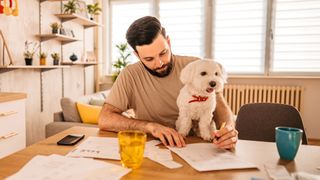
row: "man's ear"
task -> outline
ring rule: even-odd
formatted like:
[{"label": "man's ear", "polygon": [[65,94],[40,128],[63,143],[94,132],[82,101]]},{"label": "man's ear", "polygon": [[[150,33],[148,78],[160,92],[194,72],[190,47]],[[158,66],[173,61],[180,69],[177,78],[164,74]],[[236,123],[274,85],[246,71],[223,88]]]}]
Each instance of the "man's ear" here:
[{"label": "man's ear", "polygon": [[221,72],[221,76],[223,80],[224,83],[227,83],[227,73],[225,69],[221,64],[217,62],[217,63],[220,68]]},{"label": "man's ear", "polygon": [[195,67],[196,63],[195,65],[196,60],[195,62],[192,62],[186,65],[182,70],[180,75],[180,79],[183,84],[186,84],[191,83],[194,72]]},{"label": "man's ear", "polygon": [[171,43],[170,38],[167,34],[166,39],[168,44],[171,49]]}]

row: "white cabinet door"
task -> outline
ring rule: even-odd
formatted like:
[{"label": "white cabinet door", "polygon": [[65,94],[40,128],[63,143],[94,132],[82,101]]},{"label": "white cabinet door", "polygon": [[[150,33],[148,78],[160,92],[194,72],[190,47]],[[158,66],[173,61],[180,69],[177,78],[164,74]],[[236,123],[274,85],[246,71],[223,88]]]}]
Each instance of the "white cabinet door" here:
[{"label": "white cabinet door", "polygon": [[26,147],[26,139],[25,106],[25,100],[23,99],[24,100],[7,101],[9,102],[0,103],[0,158],[1,158],[8,155],[13,153]]}]

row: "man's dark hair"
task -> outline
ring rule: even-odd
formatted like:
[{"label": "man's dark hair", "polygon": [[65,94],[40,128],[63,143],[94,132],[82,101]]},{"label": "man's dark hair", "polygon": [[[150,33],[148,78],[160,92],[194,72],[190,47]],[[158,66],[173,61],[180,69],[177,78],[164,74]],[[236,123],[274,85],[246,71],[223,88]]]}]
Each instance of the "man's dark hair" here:
[{"label": "man's dark hair", "polygon": [[127,31],[126,36],[127,41],[132,48],[133,48],[135,52],[137,52],[136,47],[136,46],[147,45],[152,43],[159,33],[160,33],[165,37],[166,37],[166,33],[164,28],[162,27],[160,22],[157,18],[150,16],[145,16],[134,21],[130,26]]}]

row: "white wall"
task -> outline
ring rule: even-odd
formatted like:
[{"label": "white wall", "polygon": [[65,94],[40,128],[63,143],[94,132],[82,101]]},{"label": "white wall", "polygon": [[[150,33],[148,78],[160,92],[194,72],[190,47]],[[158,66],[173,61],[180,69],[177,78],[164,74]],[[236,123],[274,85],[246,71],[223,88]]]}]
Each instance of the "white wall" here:
[{"label": "white wall", "polygon": [[[40,90],[40,70],[36,69],[32,70],[20,69],[0,74],[0,91],[5,92],[11,91],[27,93],[26,110],[27,144],[31,144],[45,138],[45,133],[44,128],[47,123],[53,121],[53,112],[60,111],[60,99],[62,96],[62,91],[64,88],[64,96],[74,98],[83,95],[84,93],[89,94],[94,92],[94,67],[89,67],[85,68],[82,66],[71,66],[70,68],[62,70],[58,69],[47,71],[42,73],[43,83],[43,105],[44,111],[40,112],[40,101],[41,97]],[[23,56],[24,46],[24,40],[39,41],[35,36],[39,33],[39,0],[20,0],[19,16],[15,17],[11,16],[0,15],[0,28],[4,34],[12,53],[15,64],[20,65],[25,65]],[[73,52],[77,54],[80,59],[84,45],[88,51],[93,50],[93,30],[83,30],[82,26],[71,22],[66,22],[63,26],[72,28],[78,38],[83,39],[83,34],[85,31],[85,41],[71,43],[63,46],[63,55],[64,59],[68,59]],[[51,33],[49,25],[53,22],[60,21],[52,14],[60,12],[60,2],[43,2],[41,5],[41,29],[42,33]],[[50,54],[54,52],[62,53],[60,43],[54,40],[42,42],[42,50]],[[35,54],[34,59],[34,65],[39,65],[39,58]],[[52,60],[49,54],[47,60],[47,64],[52,64]]]}]

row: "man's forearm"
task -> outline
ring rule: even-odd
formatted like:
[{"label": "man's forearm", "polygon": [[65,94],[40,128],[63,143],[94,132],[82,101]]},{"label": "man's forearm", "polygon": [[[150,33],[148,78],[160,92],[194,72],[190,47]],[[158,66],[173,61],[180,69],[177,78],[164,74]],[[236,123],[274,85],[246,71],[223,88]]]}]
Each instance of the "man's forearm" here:
[{"label": "man's forearm", "polygon": [[232,124],[234,127],[234,115],[231,110],[224,98],[221,92],[216,95],[217,102],[216,109],[214,113],[214,118],[218,127],[220,127],[223,122],[226,122],[228,124]]},{"label": "man's forearm", "polygon": [[119,112],[113,112],[109,110],[106,109],[108,108],[102,108],[99,119],[99,128],[102,130],[114,131],[117,132],[123,130],[139,130],[148,133],[150,133],[150,126],[151,122],[142,120],[132,119],[128,118],[124,116]]}]

